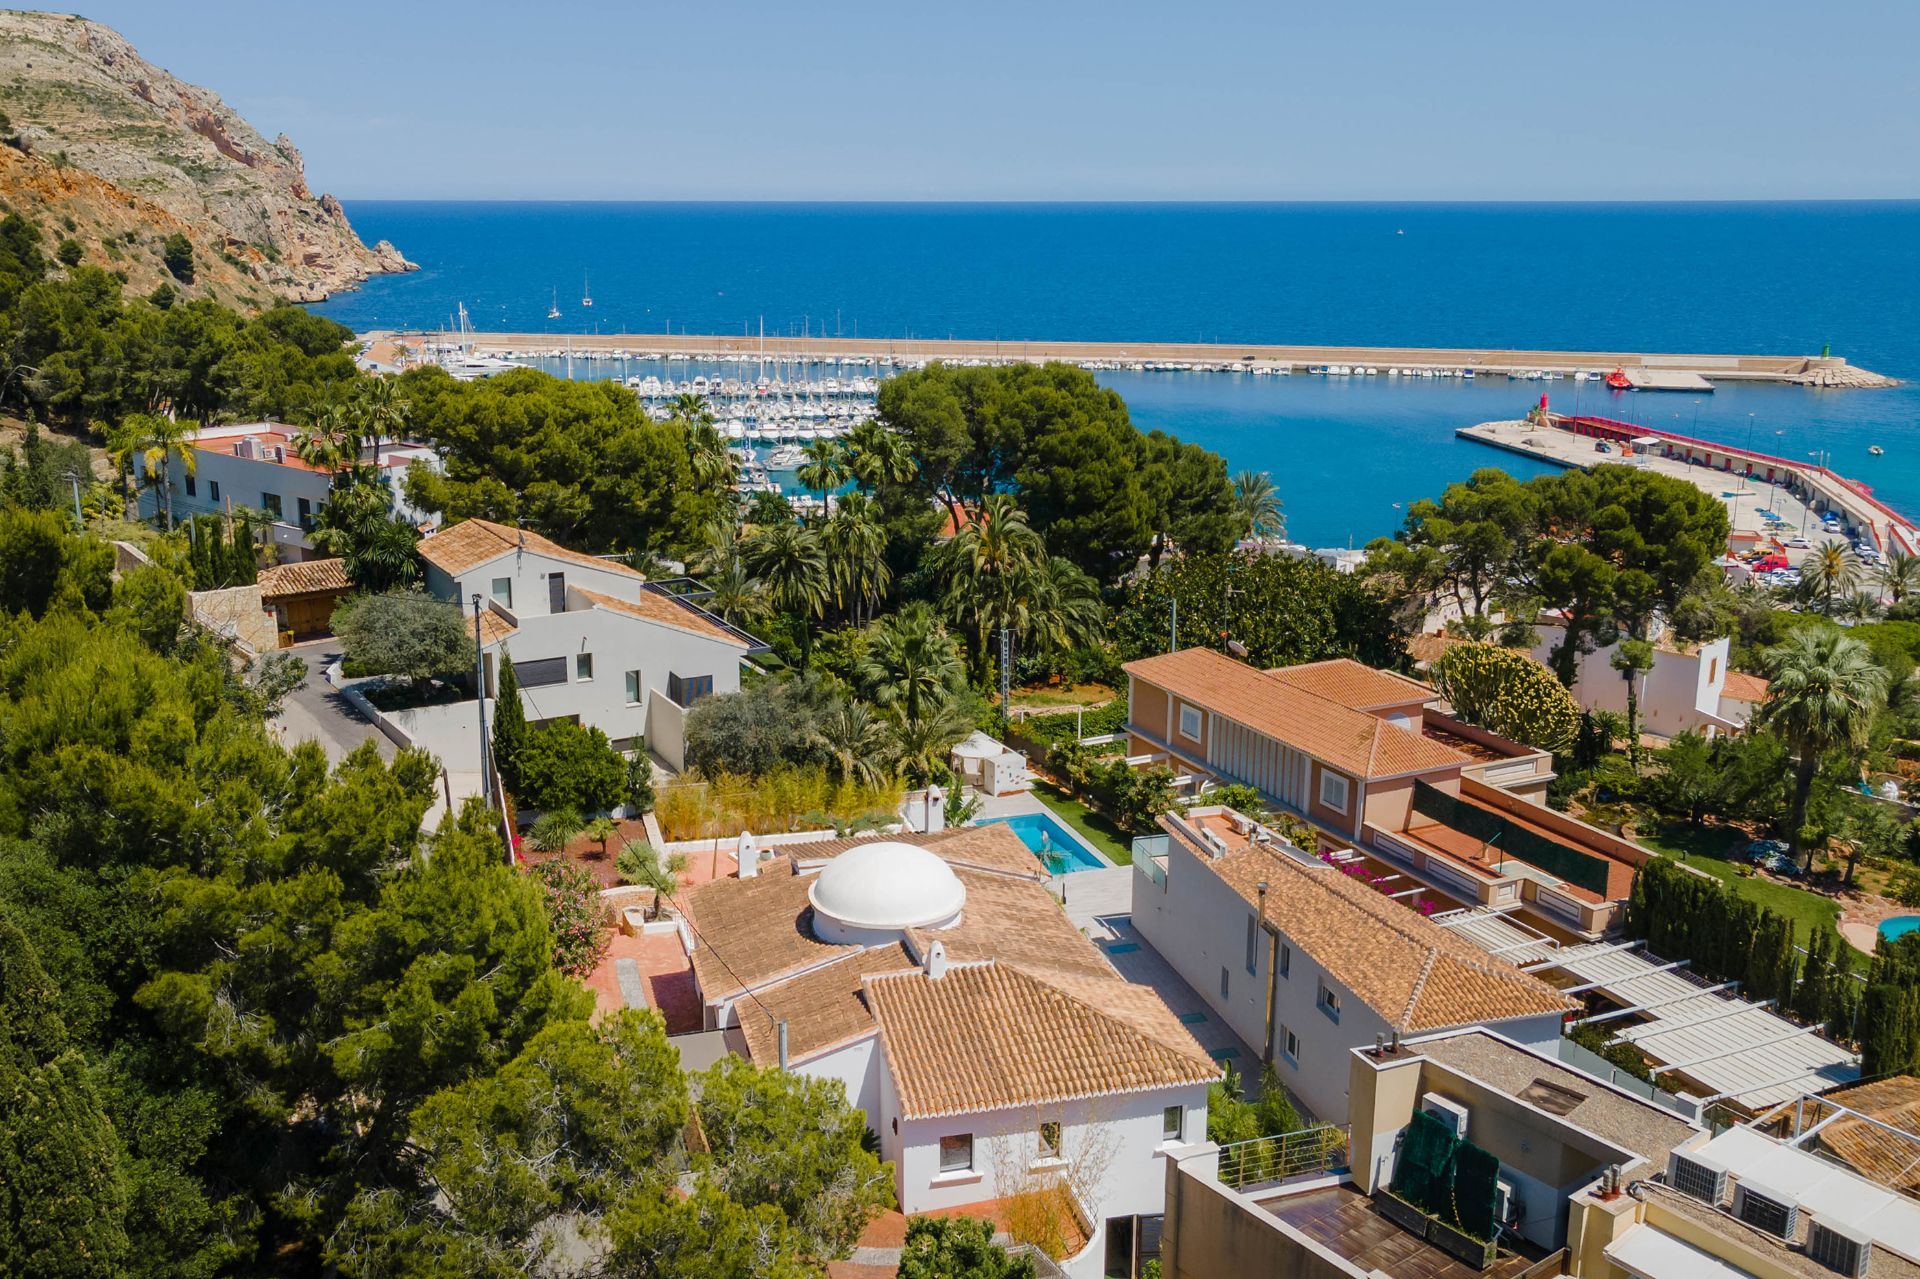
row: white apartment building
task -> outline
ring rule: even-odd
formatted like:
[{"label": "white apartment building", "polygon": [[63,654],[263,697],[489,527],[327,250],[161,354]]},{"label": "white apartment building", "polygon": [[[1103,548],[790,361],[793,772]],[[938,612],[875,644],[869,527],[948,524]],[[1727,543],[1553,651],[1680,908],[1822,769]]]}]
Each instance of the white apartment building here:
[{"label": "white apartment building", "polygon": [[[198,514],[220,514],[239,508],[264,512],[272,519],[271,538],[288,561],[317,557],[308,535],[332,488],[333,474],[301,460],[295,451],[296,428],[271,421],[204,427],[191,440],[194,463],[191,472],[179,456],[167,459],[165,487],[169,487],[175,520]],[[385,443],[366,457],[391,495],[392,514],[418,527],[436,527],[439,517],[410,506],[404,495],[405,471],[416,462],[438,471],[441,464],[437,453],[426,445],[398,441]],[[141,492],[138,509],[144,518],[164,514],[168,498],[158,484]],[[135,458],[136,477],[146,476],[145,462]]]},{"label": "white apartment building", "polygon": [[[1710,737],[1743,731],[1767,692],[1767,680],[1729,669],[1730,638],[1723,637],[1695,645],[1681,645],[1665,639],[1655,642],[1652,667],[1635,675],[1642,732],[1669,738],[1690,730]],[[1622,673],[1611,664],[1619,645],[1615,642],[1580,656],[1571,695],[1582,708],[1625,714],[1627,685]],[[1564,627],[1542,623],[1531,655],[1545,664],[1562,638]]]},{"label": "white apartment building", "polygon": [[895,1168],[898,1206],[906,1214],[979,1205],[1057,1181],[1068,1190],[1084,1244],[1061,1264],[1076,1279],[1131,1272],[1135,1238],[1156,1232],[1165,1194],[1166,1161],[1205,1141],[1207,1090],[1221,1070],[1151,988],[1127,983],[1067,918],[1046,888],[1043,868],[1010,829],[992,824],[901,837],[800,844],[763,865],[749,843],[740,860],[740,876],[700,884],[687,897],[695,973],[710,1028],[734,1028],[749,1059],[841,1082]]},{"label": "white apartment building", "polygon": [[[674,768],[683,766],[683,712],[706,695],[738,691],[741,658],[758,647],[754,639],[687,601],[654,589],[642,574],[624,564],[569,550],[538,534],[474,518],[448,527],[420,541],[429,594],[459,603],[472,624],[476,597],[488,697],[496,695],[501,655],[510,657],[529,721],[570,718],[602,730],[622,749],[644,735],[650,749]],[[473,715],[451,714],[454,725],[471,724]]]},{"label": "white apartment building", "polygon": [[1236,811],[1215,806],[1160,818],[1166,837],[1164,852],[1135,851],[1131,922],[1141,935],[1243,1040],[1272,1062],[1281,1081],[1318,1119],[1340,1125],[1349,1119],[1347,1060],[1351,1051],[1399,1035],[1426,1034],[1464,1026],[1487,1026],[1519,1044],[1553,1053],[1572,1000],[1343,870],[1299,849]]}]

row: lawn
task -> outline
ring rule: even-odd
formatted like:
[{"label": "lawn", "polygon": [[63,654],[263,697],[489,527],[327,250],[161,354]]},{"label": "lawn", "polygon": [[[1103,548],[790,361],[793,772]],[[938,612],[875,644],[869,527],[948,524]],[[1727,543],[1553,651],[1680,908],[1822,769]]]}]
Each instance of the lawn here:
[{"label": "lawn", "polygon": [[1836,928],[1841,907],[1833,898],[1781,883],[1758,874],[1739,875],[1739,864],[1730,859],[1732,852],[1750,839],[1744,832],[1709,825],[1696,831],[1682,823],[1662,825],[1656,832],[1635,832],[1638,842],[1663,855],[1680,858],[1686,865],[1726,882],[1736,894],[1788,916],[1795,922],[1796,940],[1804,944],[1812,927]]},{"label": "lawn", "polygon": [[1033,784],[1035,794],[1058,819],[1070,826],[1116,865],[1129,865],[1131,861],[1131,839],[1104,816],[1049,783],[1037,781]]}]

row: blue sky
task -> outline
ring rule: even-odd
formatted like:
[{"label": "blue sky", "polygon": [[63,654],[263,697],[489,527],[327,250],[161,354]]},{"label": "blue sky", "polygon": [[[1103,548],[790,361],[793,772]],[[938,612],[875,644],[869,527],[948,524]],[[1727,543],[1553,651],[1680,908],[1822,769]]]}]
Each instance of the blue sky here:
[{"label": "blue sky", "polygon": [[1920,196],[1920,81],[1910,63],[1920,39],[1920,5],[1707,0],[1591,6],[1533,3],[1247,3],[855,2],[470,0],[449,4],[219,0],[87,0],[86,16],[114,25],[152,61],[221,93],[268,136],[284,129],[305,151],[313,185],[348,198],[757,199],[1444,199],[1855,198]]}]

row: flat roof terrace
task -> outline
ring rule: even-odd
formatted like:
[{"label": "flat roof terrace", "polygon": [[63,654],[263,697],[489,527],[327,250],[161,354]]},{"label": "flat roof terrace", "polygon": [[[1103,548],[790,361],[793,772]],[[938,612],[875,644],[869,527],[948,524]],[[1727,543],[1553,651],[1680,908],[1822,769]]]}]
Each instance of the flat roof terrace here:
[{"label": "flat roof terrace", "polygon": [[1369,1198],[1352,1185],[1341,1185],[1258,1200],[1258,1206],[1365,1271],[1378,1272],[1399,1279],[1517,1279],[1547,1255],[1529,1245],[1526,1252],[1514,1253],[1505,1248],[1493,1265],[1481,1271],[1396,1225],[1377,1210]]}]

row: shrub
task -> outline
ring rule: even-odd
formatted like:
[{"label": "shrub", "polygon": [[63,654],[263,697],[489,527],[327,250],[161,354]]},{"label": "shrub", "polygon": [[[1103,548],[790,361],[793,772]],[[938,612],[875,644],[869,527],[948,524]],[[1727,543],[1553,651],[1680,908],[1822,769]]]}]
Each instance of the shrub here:
[{"label": "shrub", "polygon": [[350,668],[369,674],[388,674],[413,679],[429,678],[464,670],[472,659],[472,640],[458,605],[437,599],[417,590],[350,596],[334,610],[333,626]]},{"label": "shrub", "polygon": [[977,1217],[958,1216],[948,1218],[914,1217],[908,1223],[898,1271],[899,1279],[1032,1279],[1036,1272],[1034,1261],[1028,1257],[1014,1258],[994,1242],[994,1226]]},{"label": "shrub", "polygon": [[195,277],[194,255],[192,244],[184,234],[176,232],[166,237],[162,247],[162,260],[168,271],[177,279],[184,283],[192,283]]},{"label": "shrub", "polygon": [[624,802],[627,792],[627,766],[602,730],[578,725],[570,720],[560,720],[535,729],[519,753],[520,790],[517,797],[528,806],[541,809],[570,808],[582,813],[602,811]]},{"label": "shrub", "polygon": [[707,697],[689,711],[685,723],[686,764],[710,776],[725,773],[759,775],[780,765],[811,762],[815,757],[813,708],[802,689],[793,682],[776,686]]},{"label": "shrub", "polygon": [[84,256],[84,248],[78,240],[71,238],[64,238],[56,247],[55,256],[64,265],[70,267],[78,266]]},{"label": "shrub", "polygon": [[1121,758],[1102,757],[1070,740],[1053,747],[1048,753],[1048,766],[1071,789],[1087,799],[1124,830],[1137,835],[1155,830],[1158,816],[1174,807],[1173,771],[1163,766],[1135,770]]},{"label": "shrub", "polygon": [[627,779],[626,802],[629,816],[637,817],[652,810],[656,802],[652,762],[643,742],[636,742],[634,753],[627,762]]},{"label": "shrub", "polygon": [[553,944],[553,966],[574,977],[584,977],[597,966],[609,945],[610,937],[598,889],[591,873],[559,856],[534,865],[531,873],[545,893]]},{"label": "shrub", "polygon": [[1435,684],[1461,719],[1522,743],[1558,753],[1572,743],[1580,724],[1580,710],[1572,697],[1547,668],[1523,652],[1491,644],[1462,644],[1449,647],[1434,668]]},{"label": "shrub", "polygon": [[811,827],[850,825],[871,813],[896,814],[904,795],[905,784],[897,779],[868,785],[849,780],[833,782],[823,765],[781,765],[756,778],[723,772],[705,780],[694,778],[661,787],[654,810],[664,837],[670,841],[730,837],[746,831],[756,834],[770,834]]}]

